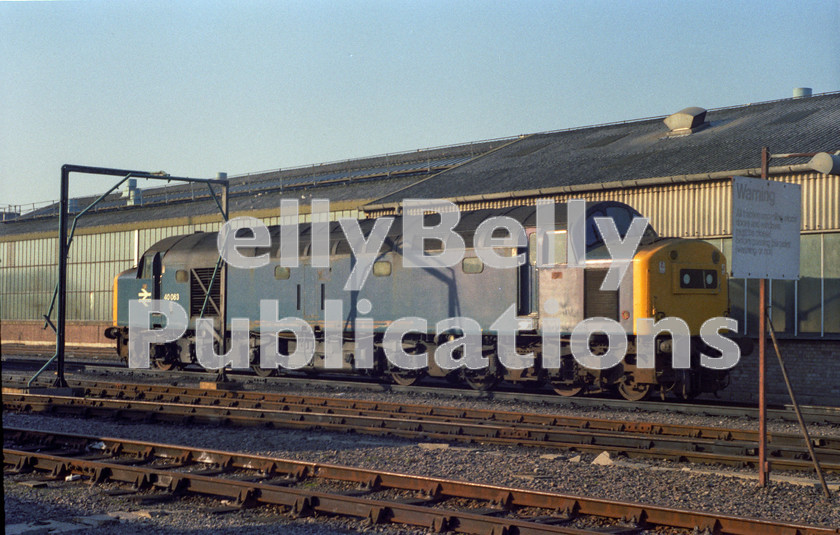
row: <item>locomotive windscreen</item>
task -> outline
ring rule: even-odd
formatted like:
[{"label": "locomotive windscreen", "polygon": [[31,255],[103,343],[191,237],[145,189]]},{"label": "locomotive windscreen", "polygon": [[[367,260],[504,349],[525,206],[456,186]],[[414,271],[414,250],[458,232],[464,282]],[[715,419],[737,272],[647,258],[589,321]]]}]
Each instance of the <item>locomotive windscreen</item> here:
[{"label": "locomotive windscreen", "polygon": [[603,210],[596,210],[591,212],[587,215],[586,236],[587,249],[596,246],[602,243],[603,239],[594,219],[597,217],[610,217],[615,223],[616,227],[623,239],[632,222],[633,217],[636,215],[625,206],[610,206]]},{"label": "locomotive windscreen", "polygon": [[714,289],[718,288],[717,269],[681,269],[679,274],[680,278],[680,287],[686,289]]}]

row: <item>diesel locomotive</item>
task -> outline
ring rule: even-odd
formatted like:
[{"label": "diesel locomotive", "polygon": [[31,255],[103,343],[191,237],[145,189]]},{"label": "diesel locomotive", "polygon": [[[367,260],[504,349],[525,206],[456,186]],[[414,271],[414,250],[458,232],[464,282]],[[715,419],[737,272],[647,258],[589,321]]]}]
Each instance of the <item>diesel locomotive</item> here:
[{"label": "diesel locomotive", "polygon": [[[243,256],[269,255],[266,264],[254,269],[239,269],[229,265],[223,280],[216,233],[199,232],[163,239],[145,252],[136,267],[121,273],[114,280],[113,326],[106,329],[106,337],[116,340],[117,353],[127,360],[129,344],[129,300],[172,300],[185,310],[190,323],[181,339],[152,345],[149,352],[154,366],[167,370],[196,363],[196,319],[209,318],[218,332],[230,336],[231,318],[248,318],[251,328],[249,351],[253,370],[261,376],[292,372],[283,368],[260,367],[260,299],[273,299],[279,303],[279,315],[300,318],[311,326],[315,342],[313,357],[294,373],[356,373],[388,378],[401,385],[412,385],[427,376],[441,377],[485,391],[504,381],[531,386],[549,385],[562,396],[612,391],[634,401],[655,393],[689,399],[701,393],[713,393],[728,385],[728,370],[700,366],[702,355],[721,355],[701,337],[701,328],[708,319],[729,316],[726,259],[719,249],[702,240],[659,237],[649,224],[616,290],[601,290],[612,258],[595,218],[610,218],[623,236],[640,214],[625,204],[614,202],[585,203],[585,265],[571,265],[567,260],[569,205],[554,204],[554,227],[549,234],[539,233],[535,206],[480,210],[462,213],[455,230],[463,239],[466,253],[457,265],[444,268],[409,268],[404,265],[404,238],[399,216],[395,216],[362,289],[345,292],[345,284],[357,259],[339,223],[329,223],[329,267],[312,266],[311,224],[301,223],[298,230],[298,267],[280,261],[282,227],[270,227],[270,247],[239,248]],[[573,327],[590,317],[613,320],[627,336],[626,352],[618,364],[602,370],[585,366],[574,356],[570,341]],[[434,332],[438,321],[454,317],[473,318],[481,327],[481,349],[488,364],[480,369],[441,367],[432,355],[458,334]],[[524,256],[524,262],[512,269],[493,269],[477,255],[474,240],[479,224],[494,215],[513,219],[525,229],[525,238],[517,247],[499,248],[499,255]],[[657,334],[653,346],[655,366],[636,366],[642,318],[662,319],[678,316],[689,328],[690,365],[674,366],[675,339],[666,331]],[[425,317],[428,332],[412,331],[399,338],[406,354],[429,354],[425,368],[399,369],[387,358],[383,343],[387,329],[398,317]],[[504,366],[496,351],[499,334],[489,327],[512,306],[524,327],[515,331],[516,352],[534,357],[529,367],[514,369]],[[326,368],[325,309],[330,300],[342,301],[340,367]],[[357,367],[356,320],[361,316],[372,318],[373,365]],[[611,339],[596,332],[586,338],[591,356],[608,352]],[[550,324],[559,329],[554,358],[547,359],[544,328]],[[277,334],[278,353],[288,354],[296,349],[297,338],[289,332]],[[553,258],[538,262],[538,250],[546,239],[554,241]],[[361,220],[358,224],[367,237],[376,220]],[[424,246],[432,254],[442,245],[430,239]],[[227,317],[224,330],[219,318]]]}]

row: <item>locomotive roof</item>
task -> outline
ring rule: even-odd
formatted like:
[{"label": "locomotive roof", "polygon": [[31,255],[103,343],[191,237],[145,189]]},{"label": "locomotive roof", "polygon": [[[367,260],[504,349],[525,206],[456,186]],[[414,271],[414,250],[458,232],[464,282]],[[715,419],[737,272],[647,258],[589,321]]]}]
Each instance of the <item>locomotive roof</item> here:
[{"label": "locomotive roof", "polygon": [[[154,245],[149,251],[165,251],[170,259],[188,260],[214,261],[218,257],[217,240],[217,232],[198,232],[197,233],[167,238]],[[482,222],[493,216],[504,216],[514,219],[527,228],[536,226],[536,206],[521,206],[497,209],[486,209],[462,213],[458,225],[454,228],[464,239],[466,247],[472,247],[474,232]],[[624,233],[633,217],[641,217],[638,212],[626,204],[610,201],[605,202],[587,202],[586,218],[610,216],[615,218],[620,232]],[[330,222],[330,232],[331,250],[336,254],[350,254],[352,251],[338,222]],[[403,220],[403,216],[388,216],[394,220],[390,227],[386,240],[386,246],[393,248],[401,243]],[[299,255],[304,256],[309,254],[311,223],[300,223],[298,228],[299,240]],[[565,230],[567,225],[567,205],[563,203],[555,203],[555,230]],[[273,258],[279,255],[280,226],[270,226],[269,230],[271,241],[270,253]],[[367,236],[375,223],[375,219],[359,220],[361,231]],[[424,226],[431,226],[440,222],[440,214],[426,214],[424,218]],[[651,228],[650,235],[655,237],[655,233]],[[259,255],[266,251],[261,248]],[[239,248],[247,252],[249,248]]]}]

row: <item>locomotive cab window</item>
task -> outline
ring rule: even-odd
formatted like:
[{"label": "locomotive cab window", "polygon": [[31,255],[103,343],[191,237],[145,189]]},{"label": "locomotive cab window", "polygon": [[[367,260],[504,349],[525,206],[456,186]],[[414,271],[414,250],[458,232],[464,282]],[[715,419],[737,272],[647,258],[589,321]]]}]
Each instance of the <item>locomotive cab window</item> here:
[{"label": "locomotive cab window", "polygon": [[529,235],[529,248],[528,257],[531,265],[536,265],[538,251],[543,251],[547,257],[548,251],[549,243],[553,242],[553,255],[550,260],[549,264],[565,264],[567,261],[567,230],[551,232],[546,235],[537,236],[537,231]]},{"label": "locomotive cab window", "polygon": [[719,286],[719,276],[718,269],[681,268],[674,274],[677,278],[675,286],[682,293],[700,292],[703,293],[717,293]]},{"label": "locomotive cab window", "polygon": [[717,270],[687,269],[681,269],[679,274],[680,278],[680,288],[707,289],[717,288]]},{"label": "locomotive cab window", "polygon": [[157,253],[151,252],[153,253],[147,253],[142,259],[139,267],[138,267],[141,279],[151,279],[160,275],[160,258]]},{"label": "locomotive cab window", "polygon": [[[634,219],[638,215],[625,206],[609,206],[604,210],[595,210],[587,215],[586,230],[586,240],[587,248],[593,248],[603,244],[603,238],[597,225],[595,218],[604,217],[612,219],[621,238],[624,239]],[[655,234],[649,224],[644,233],[646,237],[655,237]]]}]

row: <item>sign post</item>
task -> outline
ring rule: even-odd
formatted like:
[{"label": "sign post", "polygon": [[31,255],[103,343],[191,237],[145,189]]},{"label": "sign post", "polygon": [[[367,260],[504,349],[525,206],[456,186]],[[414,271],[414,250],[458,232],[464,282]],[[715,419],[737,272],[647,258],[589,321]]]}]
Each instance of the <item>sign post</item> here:
[{"label": "sign post", "polygon": [[732,177],[732,243],[731,276],[735,278],[760,279],[759,294],[759,342],[758,346],[759,368],[759,486],[766,486],[769,471],[766,456],[765,342],[766,334],[766,279],[798,280],[801,218],[801,185],[766,180],[769,155],[766,147],[762,153],[762,179],[739,177]]}]

